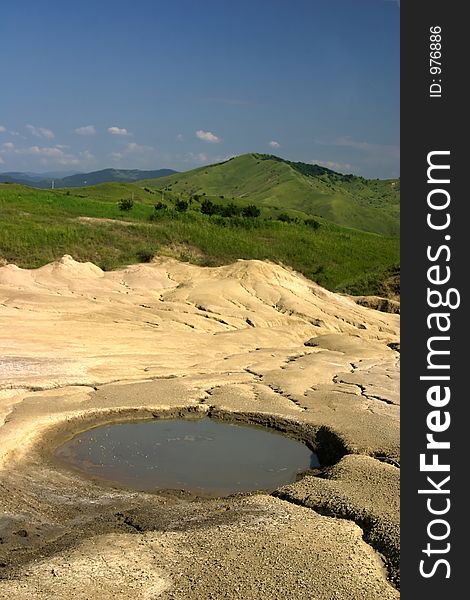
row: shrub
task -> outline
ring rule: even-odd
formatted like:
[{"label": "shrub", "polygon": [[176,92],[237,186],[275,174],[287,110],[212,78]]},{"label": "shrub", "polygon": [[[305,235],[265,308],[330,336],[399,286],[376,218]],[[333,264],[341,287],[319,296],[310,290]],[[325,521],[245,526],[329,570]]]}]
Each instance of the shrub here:
[{"label": "shrub", "polygon": [[320,227],[320,223],[315,219],[313,218],[308,219],[304,220],[304,224],[310,227],[314,230],[316,230]]},{"label": "shrub", "polygon": [[239,207],[237,206],[232,202],[227,205],[223,206],[220,207],[220,214],[224,217],[231,217],[238,216],[241,212]]},{"label": "shrub", "polygon": [[227,223],[226,219],[223,218],[223,216],[217,214],[213,217],[215,218],[212,220],[214,224],[224,227],[228,226],[227,225]]},{"label": "shrub", "polygon": [[125,198],[127,199],[122,199],[119,203],[119,207],[121,211],[128,211],[132,209],[134,205],[134,200],[130,198]]},{"label": "shrub", "polygon": [[185,212],[188,208],[188,202],[185,200],[180,200],[177,200],[175,204],[175,207],[178,212]]},{"label": "shrub", "polygon": [[216,205],[213,202],[208,199],[204,199],[201,204],[201,213],[208,215],[212,215],[217,213],[217,209]]},{"label": "shrub", "polygon": [[157,211],[168,208],[167,207],[166,204],[160,201],[159,201],[154,205],[154,209]]},{"label": "shrub", "polygon": [[147,249],[142,249],[138,251],[137,251],[136,255],[140,262],[144,263],[148,263],[151,262],[154,256],[154,253]]},{"label": "shrub", "polygon": [[248,205],[242,209],[242,215],[245,217],[251,217],[256,218],[254,217],[259,217],[261,213],[260,209],[257,206],[253,205]]},{"label": "shrub", "polygon": [[293,219],[286,213],[281,213],[277,218],[279,221],[289,223],[293,221]]}]

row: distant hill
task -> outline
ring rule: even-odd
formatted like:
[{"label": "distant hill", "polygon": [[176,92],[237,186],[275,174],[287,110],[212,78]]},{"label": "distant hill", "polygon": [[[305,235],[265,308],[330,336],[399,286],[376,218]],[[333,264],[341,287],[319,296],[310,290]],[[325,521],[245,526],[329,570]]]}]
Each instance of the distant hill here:
[{"label": "distant hill", "polygon": [[54,179],[54,188],[91,186],[102,183],[115,182],[132,182],[144,179],[154,179],[175,174],[176,171],[169,169],[150,170],[126,169],[120,170],[111,168],[87,173],[80,173],[52,179],[49,173],[42,177],[40,174],[34,174],[17,172],[5,173],[0,174],[0,182],[18,183],[20,184],[38,188],[50,188]]},{"label": "distant hill", "polygon": [[399,198],[400,180],[370,180],[350,174],[342,174],[318,165],[289,161],[272,155],[260,154],[245,154],[224,162],[161,178],[157,181],[146,180],[139,183],[154,188],[192,195],[222,196],[226,199],[238,199],[284,211],[289,210],[323,217],[337,224],[394,237],[399,235]]},{"label": "distant hill", "polygon": [[[18,183],[22,185],[35,186],[39,183],[45,181],[46,175],[37,175],[32,173],[12,172],[8,172],[4,173],[0,173],[0,183]],[[48,187],[50,187],[50,179],[49,182]]]},{"label": "distant hill", "polygon": [[51,171],[38,173],[36,172],[5,172],[0,174],[1,177],[5,176],[9,176],[15,178],[28,179],[32,181],[38,181],[52,178],[59,179],[67,176],[79,174],[81,171],[73,170],[62,170],[60,171]]}]

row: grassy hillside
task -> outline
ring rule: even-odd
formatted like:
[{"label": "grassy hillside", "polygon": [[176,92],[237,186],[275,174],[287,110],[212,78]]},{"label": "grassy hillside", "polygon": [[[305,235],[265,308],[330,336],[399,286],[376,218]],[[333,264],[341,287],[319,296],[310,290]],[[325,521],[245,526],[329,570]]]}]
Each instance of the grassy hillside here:
[{"label": "grassy hillside", "polygon": [[[69,253],[77,260],[89,260],[106,269],[151,259],[152,255],[163,254],[209,266],[225,264],[240,258],[267,259],[290,266],[329,289],[367,294],[377,293],[384,278],[399,261],[399,242],[379,235],[342,227],[318,217],[314,228],[300,218],[295,222],[283,222],[273,219],[266,208],[259,217],[209,215],[200,213],[201,201],[192,201],[184,211],[176,210],[178,194],[167,192],[164,197],[164,206],[155,211],[154,204],[160,202],[160,194],[134,184],[117,184],[113,183],[79,189],[63,190],[38,190],[14,184],[0,184],[0,260],[14,263],[27,268],[37,267]],[[119,210],[119,199],[134,197],[134,206],[128,211]]]},{"label": "grassy hillside", "polygon": [[343,175],[317,165],[290,162],[270,155],[246,154],[221,163],[162,178],[139,182],[150,188],[167,190],[188,195],[204,193],[209,196],[222,196],[226,199],[245,200],[279,211],[288,209],[322,217],[337,224],[392,236],[399,236],[399,180],[369,180],[351,175]]}]

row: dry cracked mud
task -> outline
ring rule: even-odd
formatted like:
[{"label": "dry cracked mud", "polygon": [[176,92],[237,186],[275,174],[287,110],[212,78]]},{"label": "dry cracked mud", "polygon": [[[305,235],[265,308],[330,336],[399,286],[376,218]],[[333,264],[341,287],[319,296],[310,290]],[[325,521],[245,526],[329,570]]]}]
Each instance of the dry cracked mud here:
[{"label": "dry cracked mud", "polygon": [[[7,265],[0,268],[0,430],[0,599],[125,599],[258,599],[383,600],[398,598],[399,507],[399,316],[357,305],[352,299],[330,293],[290,270],[261,261],[239,261],[226,267],[204,268],[165,259],[112,272],[67,257],[33,271]],[[77,433],[97,424],[141,418],[205,417],[263,424],[307,442],[318,454],[323,467],[270,494],[258,492],[221,498],[205,498],[173,490],[145,493],[92,479],[54,462],[52,454],[59,445]]]}]

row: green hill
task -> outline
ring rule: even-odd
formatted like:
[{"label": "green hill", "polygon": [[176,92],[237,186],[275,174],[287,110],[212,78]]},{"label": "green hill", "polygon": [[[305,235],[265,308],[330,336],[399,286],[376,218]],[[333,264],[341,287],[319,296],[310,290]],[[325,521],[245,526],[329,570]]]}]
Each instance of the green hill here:
[{"label": "green hill", "polygon": [[[0,184],[0,265],[10,262],[26,268],[37,267],[68,254],[81,261],[89,260],[106,269],[149,260],[155,255],[165,255],[207,266],[227,264],[239,258],[269,260],[289,266],[331,290],[368,294],[379,294],[383,282],[399,263],[399,240],[337,225],[319,217],[284,221],[272,217],[273,210],[264,208],[258,216],[243,216],[244,200],[237,201],[237,211],[229,216],[202,213],[204,199],[183,201],[181,193],[165,192],[163,203],[159,193],[144,185],[128,183],[106,183],[91,187],[67,189],[41,190],[14,184]],[[122,210],[119,201],[133,199],[133,204],[129,210]]]},{"label": "green hill", "polygon": [[361,177],[340,174],[321,166],[284,160],[271,155],[257,154],[245,154],[221,163],[153,180],[143,180],[140,184],[156,189],[191,195],[223,196],[227,200],[251,202],[278,212],[295,211],[321,217],[340,225],[391,236],[399,236],[399,180],[367,180]]}]

